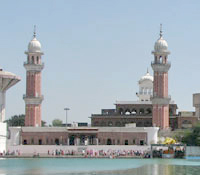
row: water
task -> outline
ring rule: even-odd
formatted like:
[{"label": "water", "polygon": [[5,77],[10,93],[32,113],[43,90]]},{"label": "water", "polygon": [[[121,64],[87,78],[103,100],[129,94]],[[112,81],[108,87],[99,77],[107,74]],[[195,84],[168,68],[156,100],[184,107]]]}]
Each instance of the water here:
[{"label": "water", "polygon": [[70,159],[66,158],[31,158],[21,159],[23,158],[18,159],[18,158],[13,159],[0,159],[0,175],[48,175],[65,175],[63,174],[71,175],[69,174],[76,175],[82,175],[86,174],[93,175],[110,175],[108,174],[117,175],[177,175],[200,175],[200,160],[171,159],[94,159],[74,158]]}]

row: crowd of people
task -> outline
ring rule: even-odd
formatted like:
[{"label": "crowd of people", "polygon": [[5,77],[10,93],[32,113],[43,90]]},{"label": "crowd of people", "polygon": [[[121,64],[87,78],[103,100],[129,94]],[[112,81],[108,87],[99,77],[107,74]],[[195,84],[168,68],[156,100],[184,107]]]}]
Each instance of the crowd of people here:
[{"label": "crowd of people", "polygon": [[111,150],[113,149],[105,150],[96,150],[92,149],[90,150],[86,149],[78,150],[59,150],[55,149],[57,150],[51,150],[53,151],[48,150],[48,156],[71,156],[69,157],[75,156],[79,156],[88,158],[97,157],[107,157],[111,158],[122,157],[137,157],[146,158],[150,158],[150,151],[132,150]]}]

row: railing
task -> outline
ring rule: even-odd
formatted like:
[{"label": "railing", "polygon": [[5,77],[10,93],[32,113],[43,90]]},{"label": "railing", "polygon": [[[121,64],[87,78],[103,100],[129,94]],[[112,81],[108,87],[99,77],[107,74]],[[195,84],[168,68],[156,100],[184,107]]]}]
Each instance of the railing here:
[{"label": "railing", "polygon": [[157,64],[162,65],[171,65],[171,63],[172,62],[168,61],[165,63],[164,63],[160,61],[153,61],[152,60],[151,65]]},{"label": "railing", "polygon": [[43,100],[44,96],[43,95],[39,96],[27,96],[25,93],[23,96],[23,99],[28,98],[42,98]]},{"label": "railing", "polygon": [[27,64],[32,65],[37,65],[44,66],[44,63],[37,63],[37,64],[26,61],[25,60],[24,65],[29,65]]}]

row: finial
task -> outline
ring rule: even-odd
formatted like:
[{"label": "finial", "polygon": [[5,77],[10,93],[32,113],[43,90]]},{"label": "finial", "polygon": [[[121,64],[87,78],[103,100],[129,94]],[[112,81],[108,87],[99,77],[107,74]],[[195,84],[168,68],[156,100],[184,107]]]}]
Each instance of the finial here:
[{"label": "finial", "polygon": [[34,25],[34,28],[33,37],[36,38],[36,25]]},{"label": "finial", "polygon": [[160,24],[160,39],[162,36],[162,24]]}]

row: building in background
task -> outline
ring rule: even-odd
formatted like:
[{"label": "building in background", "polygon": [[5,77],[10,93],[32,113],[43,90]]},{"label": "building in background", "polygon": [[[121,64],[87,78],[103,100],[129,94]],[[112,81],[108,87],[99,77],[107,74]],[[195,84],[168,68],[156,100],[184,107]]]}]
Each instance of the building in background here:
[{"label": "building in background", "polygon": [[100,114],[91,114],[91,125],[94,127],[123,127],[129,123],[136,123],[136,127],[150,127],[155,126],[161,129],[166,129],[170,128],[173,130],[180,128],[193,127],[200,118],[200,95],[197,94],[193,96],[194,101],[193,104],[195,108],[195,112],[182,111],[177,114],[177,106],[168,94],[168,71],[171,65],[168,60],[168,56],[170,53],[168,50],[168,46],[167,42],[163,39],[162,34],[162,30],[160,30],[160,38],[155,42],[154,49],[152,53],[154,56],[154,60],[151,64],[154,71],[154,77],[150,75],[148,71],[144,76],[142,76],[138,83],[139,87],[139,92],[136,93],[138,100],[134,101],[116,101],[115,105],[115,109],[102,109]]}]

